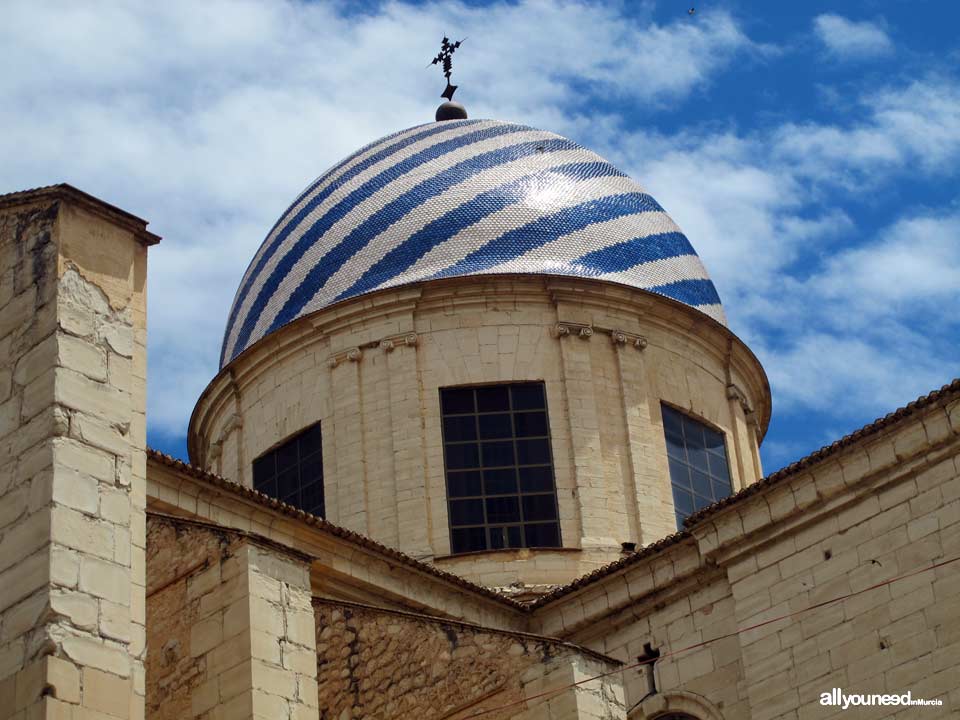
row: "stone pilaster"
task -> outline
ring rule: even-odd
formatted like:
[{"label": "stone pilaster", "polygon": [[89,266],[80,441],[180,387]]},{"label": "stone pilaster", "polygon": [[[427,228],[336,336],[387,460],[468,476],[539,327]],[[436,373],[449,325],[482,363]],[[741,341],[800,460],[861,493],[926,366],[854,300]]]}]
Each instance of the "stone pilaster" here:
[{"label": "stone pilaster", "polygon": [[363,429],[363,389],[361,381],[363,350],[355,347],[331,357],[329,363],[331,374],[333,425],[330,431],[338,451],[335,457],[336,497],[327,499],[326,510],[328,518],[354,531],[368,534],[367,502],[367,477],[364,454]]},{"label": "stone pilaster", "polygon": [[556,329],[560,341],[573,455],[573,467],[576,480],[582,528],[579,546],[584,549],[615,546],[619,542],[613,537],[606,509],[607,486],[604,471],[600,427],[589,344],[594,333],[593,327],[562,322]]},{"label": "stone pilaster", "polygon": [[606,663],[579,655],[562,655],[547,662],[531,667],[521,678],[524,696],[530,699],[526,707],[509,716],[515,720],[535,720],[541,718],[561,720],[626,720],[627,716],[622,682],[618,673],[611,673],[612,667]]},{"label": "stone pilaster", "polygon": [[0,509],[0,718],[63,717],[73,706],[92,715],[135,720],[143,717],[145,497],[146,273],[147,247],[159,239],[145,230],[146,223],[70,187],[63,185],[0,197]]}]

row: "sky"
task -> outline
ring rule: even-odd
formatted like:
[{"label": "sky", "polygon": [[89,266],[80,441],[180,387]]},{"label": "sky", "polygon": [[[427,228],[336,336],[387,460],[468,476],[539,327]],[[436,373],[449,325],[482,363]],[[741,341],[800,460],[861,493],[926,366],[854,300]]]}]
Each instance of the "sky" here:
[{"label": "sky", "polygon": [[609,2],[288,2],[261,0],[85,3],[17,0],[5,3],[0,51],[0,193],[65,181],[150,221],[150,229],[165,238],[149,256],[148,443],[186,459],[185,431],[194,402],[214,374],[229,308],[240,278],[270,227],[309,182],[349,153],[383,135],[431,120],[444,82],[437,68],[427,67],[443,35],[467,39],[455,57],[454,81],[471,117],[515,121],[558,132],[596,151],[639,181],[678,223],[701,256],[721,296],[732,329],[758,355],[771,381],[774,417],[761,450],[769,473],[957,377],[960,340],[960,4],[918,0]]}]

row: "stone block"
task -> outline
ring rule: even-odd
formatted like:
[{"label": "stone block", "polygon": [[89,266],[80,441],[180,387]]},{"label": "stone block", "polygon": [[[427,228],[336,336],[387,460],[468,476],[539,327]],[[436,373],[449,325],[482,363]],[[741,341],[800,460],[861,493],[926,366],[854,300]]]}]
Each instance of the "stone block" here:
[{"label": "stone block", "polygon": [[102,382],[107,380],[107,372],[106,355],[103,349],[83,339],[67,334],[62,334],[57,336],[58,353],[57,364],[61,366],[74,369],[94,380]]},{"label": "stone block", "polygon": [[11,298],[0,313],[0,338],[4,337],[17,328],[23,323],[25,318],[31,317],[35,311],[37,298],[35,286],[31,285]]},{"label": "stone block", "polygon": [[[129,395],[123,391],[106,384],[97,382],[68,368],[57,368],[56,373],[55,401],[69,408],[96,416],[109,423],[123,424],[129,421],[131,408]],[[38,378],[28,388],[44,379]]]},{"label": "stone block", "polygon": [[59,590],[55,589],[50,592],[49,600],[50,607],[53,612],[63,616],[69,620],[71,624],[80,629],[90,631],[96,630],[98,620],[99,608],[97,599],[85,593],[68,590]]},{"label": "stone block", "polygon": [[[250,635],[251,647],[251,657],[278,666],[289,667],[289,662],[297,657],[292,651],[295,646],[282,645],[281,640],[269,634],[256,631],[251,631]],[[314,670],[316,665],[316,654],[311,652],[311,658]]]},{"label": "stone block", "polygon": [[63,438],[56,440],[54,444],[55,462],[58,466],[70,469],[108,484],[113,484],[115,480],[115,459],[113,455],[73,439]]},{"label": "stone block", "polygon": [[123,357],[129,358],[133,358],[134,340],[134,330],[133,326],[125,323],[118,322],[114,322],[109,324],[103,325],[98,329],[98,334],[110,347],[114,352]]},{"label": "stone block", "polygon": [[20,413],[21,420],[26,422],[56,401],[56,395],[55,391],[58,368],[53,367],[47,370],[24,387],[21,400]]},{"label": "stone block", "polygon": [[14,707],[18,710],[23,710],[29,708],[40,699],[45,685],[46,675],[45,663],[40,658],[24,666],[16,673]]},{"label": "stone block", "polygon": [[[282,655],[282,666],[287,669],[302,674],[315,674],[317,666],[317,655],[316,651],[305,647],[285,642],[277,643],[275,639],[271,638],[271,645],[275,645],[279,648]],[[261,659],[270,660],[269,656]],[[270,637],[268,636],[261,636],[264,638]]]},{"label": "stone block", "polygon": [[27,386],[46,372],[58,364],[58,348],[57,337],[55,333],[51,333],[24,354],[17,360],[13,374],[13,381],[20,386]]},{"label": "stone block", "polygon": [[270,694],[288,699],[296,699],[296,674],[283,669],[270,666],[260,661],[253,661],[251,665],[252,669],[253,687]]},{"label": "stone block", "polygon": [[60,303],[58,311],[58,320],[60,328],[65,332],[78,337],[88,337],[93,334],[96,315],[89,309],[66,300]]},{"label": "stone block", "polygon": [[250,603],[248,598],[244,597],[230,604],[224,612],[222,617],[223,637],[229,638],[240,633],[250,630],[252,622]]},{"label": "stone block", "polygon": [[208,672],[222,674],[228,670],[250,659],[250,633],[244,632],[227,639],[220,645],[216,646],[206,657]]},{"label": "stone block", "polygon": [[62,640],[61,645],[64,654],[76,664],[94,668],[123,677],[129,677],[131,672],[131,660],[122,646],[90,637],[80,636],[67,636]]},{"label": "stone block", "polygon": [[40,510],[23,518],[17,523],[8,528],[0,540],[0,572],[9,568],[48,543],[50,535],[50,515]]},{"label": "stone block", "polygon": [[62,658],[54,656],[48,656],[46,660],[47,665],[46,676],[46,682],[52,689],[52,697],[67,703],[79,704],[81,700],[80,689],[80,671],[74,664]]},{"label": "stone block", "polygon": [[49,482],[52,484],[52,500],[62,505],[85,513],[89,515],[97,515],[99,509],[100,499],[99,483],[96,478],[68,467],[58,466]]},{"label": "stone block", "polygon": [[256,597],[250,597],[250,620],[252,628],[280,637],[284,637],[284,621],[283,612],[280,606]]},{"label": "stone block", "polygon": [[110,425],[82,412],[76,412],[71,419],[70,432],[71,436],[105,452],[115,455],[125,455],[131,450],[131,439],[129,432],[125,431],[126,425]]},{"label": "stone block", "polygon": [[290,711],[288,702],[285,698],[256,689],[252,693],[253,716],[255,720],[271,718],[285,718],[289,717]]},{"label": "stone block", "polygon": [[130,573],[129,568],[95,558],[87,557],[82,557],[80,566],[79,589],[97,597],[103,598],[117,604],[129,607],[131,587]]},{"label": "stone block", "polygon": [[18,431],[21,425],[21,397],[14,397],[0,404],[0,438],[5,437],[16,431]]},{"label": "stone block", "polygon": [[0,530],[2,530],[22,516],[27,509],[28,505],[28,489],[22,486],[12,488],[0,497]]},{"label": "stone block", "polygon": [[131,639],[131,622],[129,602],[122,604],[113,603],[106,600],[101,600],[100,605],[99,629],[101,636],[129,643]]},{"label": "stone block", "polygon": [[68,588],[76,588],[79,580],[80,555],[74,551],[58,545],[52,545],[50,552],[50,581],[57,585]]},{"label": "stone block", "polygon": [[83,688],[83,706],[101,712],[109,716],[125,720],[129,719],[130,697],[132,690],[130,677],[121,677],[92,668],[87,667],[82,670]]},{"label": "stone block", "polygon": [[129,526],[131,511],[129,493],[122,489],[104,486],[99,491],[100,502],[99,513],[100,517],[116,526]]},{"label": "stone block", "polygon": [[113,525],[91,518],[71,508],[56,506],[51,509],[51,538],[54,542],[90,555],[110,560],[114,557],[114,542]]},{"label": "stone block", "polygon": [[192,690],[191,696],[191,712],[194,717],[198,716],[216,707],[220,702],[219,679],[215,677],[202,683]]},{"label": "stone block", "polygon": [[238,664],[220,673],[219,678],[219,693],[221,702],[225,702],[235,697],[249,693],[252,687],[252,667],[250,658],[246,658]]},{"label": "stone block", "polygon": [[197,657],[206,653],[219,645],[223,639],[223,625],[220,617],[215,615],[198,622],[191,627],[190,638],[190,652],[192,657]]}]

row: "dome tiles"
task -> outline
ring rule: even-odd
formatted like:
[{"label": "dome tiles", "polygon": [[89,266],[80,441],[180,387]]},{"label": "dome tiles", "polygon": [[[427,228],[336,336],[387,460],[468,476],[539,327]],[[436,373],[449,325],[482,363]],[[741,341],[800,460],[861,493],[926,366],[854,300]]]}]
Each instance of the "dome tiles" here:
[{"label": "dome tiles", "polygon": [[221,353],[221,368],[248,347],[289,322],[337,302],[377,290],[434,279],[489,274],[540,274],[595,278],[649,291],[687,304],[724,324],[726,320],[716,291],[690,242],[655,200],[625,174],[594,153],[559,135],[517,124],[488,120],[461,120],[432,123],[405,130],[369,144],[323,174],[301,193],[270,231],[244,275],[230,312]]}]

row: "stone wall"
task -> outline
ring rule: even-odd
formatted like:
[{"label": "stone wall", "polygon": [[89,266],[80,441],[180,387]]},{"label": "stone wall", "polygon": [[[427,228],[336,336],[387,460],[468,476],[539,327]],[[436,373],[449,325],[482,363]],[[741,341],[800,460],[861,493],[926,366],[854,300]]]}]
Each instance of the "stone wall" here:
[{"label": "stone wall", "polygon": [[[619,680],[569,690],[549,700],[526,703],[524,698],[576,682],[576,671],[598,674],[613,670],[616,665],[561,643],[404,613],[390,612],[358,605],[319,600],[315,602],[320,720],[380,717],[395,720],[430,718],[466,718],[482,710],[502,708],[482,716],[494,720],[516,717],[601,718],[609,715],[588,713],[585,707],[599,707],[604,700],[623,703],[617,691]],[[584,710],[583,714],[568,714],[571,708]],[[555,713],[546,712],[551,703]]]},{"label": "stone wall", "polygon": [[[519,579],[528,584],[561,584],[619,557],[622,542],[646,544],[676,531],[661,415],[661,401],[684,409],[725,433],[734,490],[760,478],[758,438],[769,412],[768,388],[760,366],[741,342],[698,312],[640,292],[588,281],[492,277],[463,279],[396,290],[352,300],[285,327],[243,355],[215,379],[197,405],[191,424],[191,452],[195,463],[249,486],[254,458],[317,420],[322,422],[327,516],[334,522],[489,586],[505,586]],[[546,553],[543,561],[513,555],[446,557],[450,550],[438,387],[542,379],[546,387],[563,545],[580,553]]]},{"label": "stone wall", "polygon": [[316,664],[313,617],[310,603],[308,570],[303,559],[236,532],[170,517],[150,515],[148,536],[147,663],[147,717],[151,720],[278,718],[315,718],[317,713]]},{"label": "stone wall", "polygon": [[145,436],[146,323],[145,318],[146,246],[159,240],[145,231],[145,223],[66,186],[0,197],[0,699],[0,717],[91,711],[115,718],[138,718],[143,716]]},{"label": "stone wall", "polygon": [[223,602],[207,597],[201,611],[201,603],[212,590],[219,589],[222,577],[221,565],[236,552],[240,542],[236,537],[203,529],[185,527],[151,517],[148,521],[147,544],[147,600],[146,717],[155,720],[180,720],[193,716],[193,693],[215,672],[219,658],[192,643],[193,627],[211,610],[220,611]]},{"label": "stone wall", "polygon": [[[44,342],[56,342],[56,319],[51,311],[38,316],[37,309],[48,308],[56,303],[56,244],[53,236],[58,210],[57,206],[42,202],[0,214],[0,360],[0,474],[0,592],[0,678],[6,678],[19,671],[44,643],[45,631],[39,619],[50,598],[49,540],[50,512],[42,498],[30,506],[31,486],[34,476],[50,466],[49,435],[69,425],[61,413],[46,413],[31,424],[35,411],[27,393],[30,350]],[[38,484],[49,481],[49,471],[38,479]],[[37,456],[36,469],[26,462]],[[24,413],[24,394],[28,396]]]},{"label": "stone wall", "polygon": [[[960,527],[960,393],[955,391],[912,412],[909,417],[861,437],[822,459],[706,516],[693,526],[690,535],[644,553],[615,573],[538,608],[532,616],[532,631],[569,639],[626,662],[636,662],[648,643],[664,656],[656,663],[657,695],[639,703],[648,690],[645,671],[625,673],[626,700],[633,720],[648,720],[666,711],[687,712],[702,720],[791,718],[942,717],[960,714],[960,561]],[[839,708],[819,705],[820,695],[834,688],[849,694],[904,694],[943,701],[938,708]]]}]

